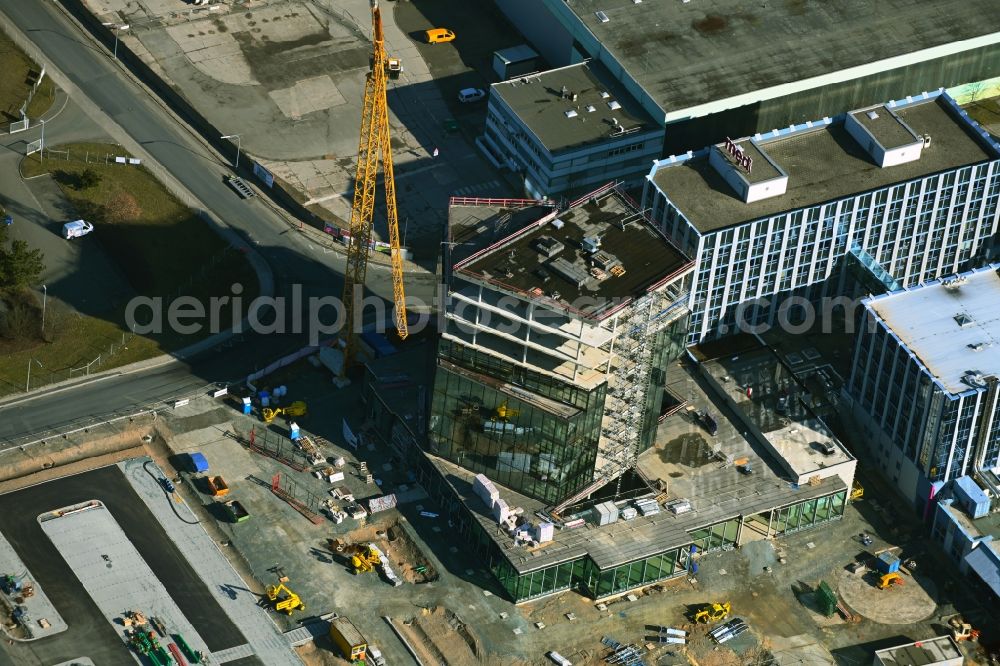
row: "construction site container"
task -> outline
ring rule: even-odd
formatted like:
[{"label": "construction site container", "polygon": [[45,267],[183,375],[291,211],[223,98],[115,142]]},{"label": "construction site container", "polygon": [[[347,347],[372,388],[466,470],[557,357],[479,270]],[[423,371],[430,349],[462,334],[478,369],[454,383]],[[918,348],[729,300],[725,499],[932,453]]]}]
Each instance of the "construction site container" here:
[{"label": "construction site container", "polygon": [[250,515],[240,502],[236,500],[230,500],[222,505],[232,521],[237,523],[245,521],[249,519]]},{"label": "construction site container", "polygon": [[199,452],[188,453],[189,467],[194,473],[208,473],[209,467],[207,460],[203,454]]},{"label": "construction site container", "polygon": [[397,350],[384,335],[374,331],[362,332],[360,337],[364,344],[368,346],[373,351],[376,358],[387,356],[394,354]]},{"label": "construction site container", "polygon": [[367,642],[356,627],[346,617],[338,616],[330,621],[330,638],[338,647],[345,658],[352,662],[366,659]]},{"label": "construction site container", "polygon": [[555,651],[550,651],[547,653],[547,657],[560,666],[572,666],[572,662],[571,662],[559,653]]},{"label": "construction site container", "polygon": [[220,497],[229,493],[229,488],[222,476],[214,476],[212,477],[208,477],[207,482],[209,493],[213,496]]}]

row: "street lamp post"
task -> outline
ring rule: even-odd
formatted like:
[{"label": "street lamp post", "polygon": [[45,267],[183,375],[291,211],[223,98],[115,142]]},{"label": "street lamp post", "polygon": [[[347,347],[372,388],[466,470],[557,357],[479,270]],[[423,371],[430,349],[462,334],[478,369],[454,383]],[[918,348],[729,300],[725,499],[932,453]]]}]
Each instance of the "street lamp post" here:
[{"label": "street lamp post", "polygon": [[43,305],[41,321],[41,330],[44,338],[45,319],[47,300],[47,285],[42,284],[43,294]]},{"label": "street lamp post", "polygon": [[41,128],[41,134],[39,148],[39,152],[40,156],[39,160],[41,164],[44,160],[44,148],[45,150],[44,134],[45,120],[40,118]]},{"label": "street lamp post", "polygon": [[119,38],[119,32],[122,30],[128,30],[130,26],[129,24],[116,24],[113,28],[113,30],[115,37],[113,57],[117,61],[117,50]]},{"label": "street lamp post", "polygon": [[25,391],[26,393],[30,391],[30,374],[32,366],[32,363],[36,363],[40,367],[44,367],[40,362],[33,358],[29,358],[27,369],[27,374],[26,387]]},{"label": "street lamp post", "polygon": [[241,149],[241,139],[239,134],[232,134],[230,135],[225,135],[219,138],[225,140],[229,140],[236,139],[237,145],[237,150],[234,168],[238,170],[239,164],[239,160]]}]

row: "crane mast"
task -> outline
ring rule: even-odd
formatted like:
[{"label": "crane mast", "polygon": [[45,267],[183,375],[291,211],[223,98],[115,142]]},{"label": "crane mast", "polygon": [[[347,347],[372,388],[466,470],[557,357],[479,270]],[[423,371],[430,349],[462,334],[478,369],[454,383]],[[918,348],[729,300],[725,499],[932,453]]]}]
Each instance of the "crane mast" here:
[{"label": "crane mast", "polygon": [[343,297],[346,333],[345,369],[354,363],[357,352],[359,331],[355,327],[358,303],[363,293],[354,294],[357,286],[363,290],[372,238],[378,165],[381,158],[386,202],[387,223],[389,234],[394,303],[394,321],[400,340],[408,336],[403,279],[403,263],[400,242],[386,93],[388,59],[385,48],[381,14],[376,0],[372,0],[372,35],[373,47],[372,70],[367,77],[361,122],[358,158],[350,224],[350,241],[348,245]]}]

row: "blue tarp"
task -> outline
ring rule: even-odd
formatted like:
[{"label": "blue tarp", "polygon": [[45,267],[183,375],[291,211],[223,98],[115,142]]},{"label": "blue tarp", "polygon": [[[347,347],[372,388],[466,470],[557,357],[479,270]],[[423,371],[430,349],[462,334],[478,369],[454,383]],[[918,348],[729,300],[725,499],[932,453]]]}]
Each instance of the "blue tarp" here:
[{"label": "blue tarp", "polygon": [[373,331],[361,333],[362,340],[375,352],[378,357],[388,356],[396,353],[396,349],[383,334]]},{"label": "blue tarp", "polygon": [[966,555],[964,559],[966,563],[992,591],[1000,600],[1000,554],[990,548],[990,544],[982,543]]},{"label": "blue tarp", "polygon": [[207,472],[209,468],[207,460],[203,454],[198,452],[188,454],[190,462],[191,468],[194,472],[201,473]]}]

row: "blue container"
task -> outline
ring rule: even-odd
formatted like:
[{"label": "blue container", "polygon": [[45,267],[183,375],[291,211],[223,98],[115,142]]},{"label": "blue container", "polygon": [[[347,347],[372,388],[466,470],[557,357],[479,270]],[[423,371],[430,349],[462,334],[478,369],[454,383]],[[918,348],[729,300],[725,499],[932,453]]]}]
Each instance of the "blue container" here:
[{"label": "blue container", "polygon": [[899,571],[900,563],[899,557],[891,553],[885,552],[879,555],[875,563],[878,570],[883,573],[894,573]]},{"label": "blue container", "polygon": [[201,452],[189,453],[190,468],[197,473],[204,473],[209,470],[209,466],[207,460]]}]

